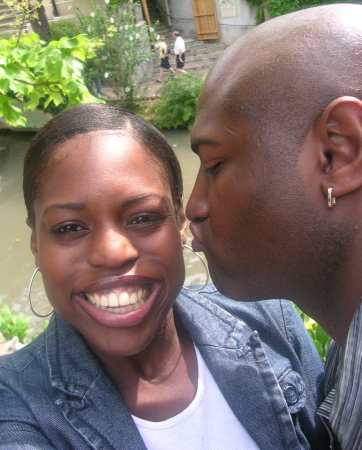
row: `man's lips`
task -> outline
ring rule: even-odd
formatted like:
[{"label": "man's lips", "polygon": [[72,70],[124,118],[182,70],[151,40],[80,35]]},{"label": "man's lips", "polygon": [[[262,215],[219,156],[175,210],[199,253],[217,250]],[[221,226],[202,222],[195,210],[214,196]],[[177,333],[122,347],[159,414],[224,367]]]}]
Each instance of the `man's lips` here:
[{"label": "man's lips", "polygon": [[189,227],[194,237],[194,238],[192,241],[192,247],[195,252],[204,252],[203,246],[197,229],[196,224],[192,223],[191,222]]}]

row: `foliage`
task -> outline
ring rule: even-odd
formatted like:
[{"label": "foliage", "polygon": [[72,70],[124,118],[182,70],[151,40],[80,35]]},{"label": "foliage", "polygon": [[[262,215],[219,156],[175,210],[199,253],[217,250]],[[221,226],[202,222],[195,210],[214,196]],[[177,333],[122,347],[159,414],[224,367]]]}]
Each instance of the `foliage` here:
[{"label": "foliage", "polygon": [[109,4],[112,8],[117,9],[119,7],[120,7],[125,4],[129,3],[129,0],[110,0],[109,3]]},{"label": "foliage", "polygon": [[312,319],[305,314],[296,306],[295,306],[301,317],[307,330],[308,330],[310,336],[319,354],[324,362],[325,362],[327,352],[329,344],[331,339],[329,335],[325,332],[321,326],[319,325]]},{"label": "foliage", "polygon": [[0,331],[4,337],[7,341],[11,340],[13,337],[17,336],[20,342],[24,343],[25,338],[28,334],[32,332],[32,329],[29,329],[27,325],[31,317],[24,317],[22,312],[16,314],[10,310],[9,306],[5,304],[0,310]]},{"label": "foliage", "polygon": [[[0,117],[4,117],[7,123],[12,126],[26,126],[26,120],[22,112],[29,110],[33,110],[40,107],[46,109],[52,106],[57,107],[64,102],[64,108],[83,103],[100,101],[90,94],[83,80],[83,62],[95,56],[93,49],[96,43],[91,41],[84,36],[78,36],[71,39],[65,38],[45,44],[36,33],[22,36],[19,42],[15,39],[0,40]],[[15,103],[24,102],[22,109]]]},{"label": "foliage", "polygon": [[196,113],[196,104],[204,79],[200,76],[188,73],[189,74],[177,75],[171,74],[162,87],[158,90],[157,94],[159,94],[147,113],[147,119],[155,126],[159,129],[184,128],[191,129],[195,119]]},{"label": "foliage", "polygon": [[81,33],[79,25],[75,20],[71,19],[64,19],[60,20],[55,20],[50,23],[50,31],[52,40],[59,40],[63,37],[73,38]]},{"label": "foliage", "polygon": [[320,5],[326,4],[339,3],[360,3],[360,1],[358,0],[353,1],[349,0],[247,0],[251,6],[259,6],[256,15],[256,23],[259,24],[264,21],[269,19],[275,17],[292,12],[298,10]]},{"label": "foliage", "polygon": [[155,53],[150,46],[151,42],[154,37],[154,29],[147,27],[144,23],[136,23],[135,3],[128,3],[117,13],[108,4],[110,0],[106,0],[105,5],[102,9],[98,4],[91,2],[92,11],[90,17],[83,15],[79,8],[75,8],[82,32],[90,38],[98,38],[102,40],[103,46],[97,49],[97,56],[87,65],[86,76],[90,87],[94,78],[106,79],[111,86],[117,103],[122,106],[131,110],[137,109],[143,97],[141,85],[145,79],[146,73],[145,66],[151,64]]}]

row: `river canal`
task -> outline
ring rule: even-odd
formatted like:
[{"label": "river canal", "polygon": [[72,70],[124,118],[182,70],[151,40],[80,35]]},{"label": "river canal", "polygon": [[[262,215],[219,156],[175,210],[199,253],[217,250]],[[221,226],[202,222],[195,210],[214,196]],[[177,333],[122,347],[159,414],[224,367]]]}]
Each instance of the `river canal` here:
[{"label": "river canal", "polygon": [[[31,316],[30,326],[36,333],[42,330],[44,320],[33,316],[28,305],[27,294],[28,283],[35,267],[33,256],[30,251],[30,230],[25,223],[26,213],[22,193],[22,168],[23,158],[33,134],[29,133],[22,133],[0,132],[0,246],[1,250],[0,263],[0,302],[8,304],[16,313],[22,311],[26,316]],[[164,132],[165,136],[175,151],[180,161],[184,178],[185,206],[189,197],[198,169],[198,157],[191,152],[189,142],[191,133],[185,130]],[[204,283],[205,275],[202,265],[194,254],[186,250],[184,252],[186,268],[186,284]],[[33,286],[32,295],[34,309],[41,314],[46,314],[51,309],[42,287],[41,277],[37,276]]]}]

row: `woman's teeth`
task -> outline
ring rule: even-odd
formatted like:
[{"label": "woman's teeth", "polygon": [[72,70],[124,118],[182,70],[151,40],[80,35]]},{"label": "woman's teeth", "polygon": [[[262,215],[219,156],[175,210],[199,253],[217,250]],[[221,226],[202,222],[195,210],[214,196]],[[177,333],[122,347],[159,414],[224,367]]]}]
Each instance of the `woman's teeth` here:
[{"label": "woman's teeth", "polygon": [[100,309],[105,310],[116,313],[123,313],[139,308],[145,301],[147,289],[129,289],[120,291],[120,289],[110,291],[106,293],[97,294],[99,293],[86,294],[88,301],[94,306]]}]

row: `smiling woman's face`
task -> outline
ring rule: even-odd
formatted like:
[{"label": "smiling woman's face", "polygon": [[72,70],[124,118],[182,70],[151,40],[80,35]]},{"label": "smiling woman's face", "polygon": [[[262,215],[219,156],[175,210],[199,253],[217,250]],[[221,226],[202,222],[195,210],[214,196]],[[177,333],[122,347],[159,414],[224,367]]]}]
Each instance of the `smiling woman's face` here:
[{"label": "smiling woman's face", "polygon": [[53,152],[40,186],[40,193],[35,202],[35,225],[32,229],[31,247],[41,271],[47,295],[55,310],[83,334],[88,343],[99,357],[105,352],[125,356],[137,353],[148,345],[162,326],[184,281],[184,269],[181,244],[185,242],[185,221],[181,225],[176,217],[170,188],[163,173],[162,164],[145,150],[128,132],[100,131],[80,135],[59,145]]}]

